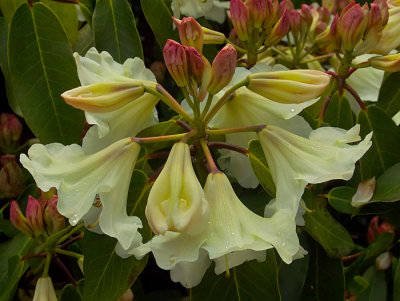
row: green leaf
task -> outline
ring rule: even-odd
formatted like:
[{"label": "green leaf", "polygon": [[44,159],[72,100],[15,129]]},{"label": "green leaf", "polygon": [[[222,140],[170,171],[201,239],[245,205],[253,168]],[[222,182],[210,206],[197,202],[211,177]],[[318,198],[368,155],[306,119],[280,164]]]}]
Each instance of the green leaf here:
[{"label": "green leaf", "polygon": [[32,243],[32,239],[21,233],[20,234],[7,241],[7,242],[0,245],[0,255],[1,253],[0,262],[0,301],[11,300],[14,293],[15,287],[22,276],[28,267],[27,261],[21,262],[20,259],[31,249]]},{"label": "green leaf", "polygon": [[71,46],[76,42],[78,35],[78,21],[77,10],[75,5],[67,3],[56,2],[51,0],[41,0],[42,3],[49,7],[58,18],[62,25],[70,43]]},{"label": "green leaf", "polygon": [[154,0],[150,1],[146,0],[142,0],[140,1],[144,15],[154,34],[159,45],[162,50],[168,38],[179,42],[179,36],[177,30],[173,30],[172,15],[169,8],[166,4],[164,0]]},{"label": "green leaf", "polygon": [[108,51],[114,59],[119,62],[122,63],[128,58],[138,57],[143,59],[143,50],[139,34],[137,30],[133,13],[127,0],[98,0],[93,15],[93,26],[96,48],[100,51]]},{"label": "green leaf", "polygon": [[[8,49],[7,44],[9,32],[9,27],[6,21],[5,17],[0,17],[0,65],[5,81],[5,85],[8,103],[11,108],[17,115],[22,116],[21,110],[16,102],[13,92],[12,83],[12,79],[9,72],[8,55],[7,51]],[[1,104],[4,100],[4,105],[5,105],[5,100],[1,99],[0,102]]]},{"label": "green leaf", "polygon": [[353,262],[350,266],[346,267],[345,271],[346,281],[349,285],[353,279],[356,275],[360,275],[364,273],[366,269],[370,266],[375,263],[375,258],[387,249],[392,243],[394,239],[394,233],[383,233],[376,238],[365,250],[364,248],[363,254],[357,258],[357,260]]},{"label": "green leaf", "polygon": [[400,152],[398,151],[400,148],[400,130],[388,115],[379,107],[372,105],[367,107],[367,110],[359,112],[358,121],[361,127],[361,136],[365,137],[368,133],[373,132],[372,141],[373,144],[366,154],[360,159],[360,170],[363,180],[374,176],[378,176],[391,166],[400,161]]},{"label": "green leaf", "polygon": [[90,25],[89,24],[85,24],[79,31],[76,43],[72,46],[74,52],[78,52],[81,56],[84,56],[89,49],[94,45],[94,38],[92,29]]},{"label": "green leaf", "polygon": [[[147,261],[147,257],[137,261],[134,255],[124,260],[115,253],[116,239],[103,235],[99,235],[86,230],[82,245],[83,253],[85,257],[84,264],[84,271],[85,279],[82,300],[88,301],[93,300],[115,300],[121,296],[134,282],[146,265]],[[148,193],[150,187],[147,183],[147,178],[143,172],[135,170],[133,174],[129,190],[128,197],[127,210],[130,215],[134,215],[144,220],[144,212]],[[144,240],[148,240],[151,235],[151,231],[148,225],[144,224],[144,228],[141,230]]]},{"label": "green leaf", "polygon": [[370,202],[387,202],[398,201],[400,198],[400,163],[398,163],[393,166],[389,168],[377,179],[374,194]]},{"label": "green leaf", "polygon": [[82,249],[85,257],[84,264],[84,269],[85,281],[83,291],[82,299],[86,301],[96,300],[117,300],[132,284],[146,265],[147,257],[139,261],[133,256],[123,260],[115,252],[116,239],[104,235],[100,235],[89,231],[85,231],[84,239],[82,241]]},{"label": "green leaf", "polygon": [[212,301],[217,300],[221,301],[228,300],[266,300],[270,301],[281,300],[278,284],[278,268],[274,251],[271,249],[267,251],[267,260],[260,263],[254,260],[243,264],[230,270],[230,278],[224,274],[216,276],[213,268],[209,268],[201,283],[191,290],[191,301]]},{"label": "green leaf", "polygon": [[400,108],[400,88],[398,84],[400,80],[400,72],[396,72],[389,75],[384,81],[380,89],[376,105],[382,109],[388,116],[392,117],[399,112]]},{"label": "green leaf", "polygon": [[319,242],[326,252],[331,257],[341,257],[350,253],[354,247],[354,244],[350,235],[344,227],[332,217],[326,208],[326,202],[322,199],[315,199],[310,191],[307,189],[303,196],[306,206],[313,212],[307,212],[304,216],[306,231],[318,242]]},{"label": "green leaf", "polygon": [[302,295],[301,300],[308,301],[312,300],[335,301],[343,301],[344,291],[344,280],[342,260],[338,258],[330,258],[318,244],[310,240],[310,245],[308,249],[310,258],[307,276]]},{"label": "green leaf", "polygon": [[92,17],[95,5],[96,5],[96,0],[79,0],[79,6],[81,10],[82,14],[90,26],[91,26],[92,21]]},{"label": "green leaf", "polygon": [[356,192],[356,189],[352,187],[336,187],[330,191],[328,195],[328,201],[331,206],[337,211],[341,213],[348,214],[352,215],[354,211],[355,208],[351,206],[352,197],[353,197]]},{"label": "green leaf", "polygon": [[7,21],[8,24],[11,23],[11,22],[13,15],[17,9],[21,4],[26,3],[26,0],[0,0],[0,8]]},{"label": "green leaf", "polygon": [[15,96],[24,116],[25,120],[35,135],[44,143],[59,142],[68,144],[80,141],[84,118],[83,112],[75,109],[65,103],[59,95],[65,91],[76,87],[80,85],[77,75],[75,64],[67,38],[56,16],[44,5],[40,3],[35,3],[32,9],[26,4],[21,5],[16,12],[11,23],[8,52],[9,56],[9,64]]},{"label": "green leaf", "polygon": [[70,284],[69,284],[65,286],[62,291],[60,301],[81,301],[81,296],[79,292],[75,287]]},{"label": "green leaf", "polygon": [[263,151],[260,142],[257,140],[251,140],[249,143],[248,154],[252,168],[255,174],[261,185],[265,190],[268,193],[272,196],[275,196],[276,190],[275,184],[272,178],[271,172],[269,168]]},{"label": "green leaf", "polygon": [[370,283],[367,289],[357,297],[357,301],[368,301],[383,300],[387,300],[387,285],[385,277],[385,272],[381,270],[376,270],[375,266],[371,266],[363,275],[365,279]]},{"label": "green leaf", "polygon": [[340,98],[338,94],[339,93],[335,93],[328,105],[324,117],[324,121],[328,123],[332,126],[341,128],[346,129],[351,129],[354,125],[355,117],[352,111],[348,100],[344,97]]}]

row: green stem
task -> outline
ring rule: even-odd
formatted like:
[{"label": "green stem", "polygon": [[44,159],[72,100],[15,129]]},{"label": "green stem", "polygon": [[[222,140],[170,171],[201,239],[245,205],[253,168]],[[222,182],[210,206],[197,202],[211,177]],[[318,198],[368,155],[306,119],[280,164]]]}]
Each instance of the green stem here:
[{"label": "green stem", "polygon": [[207,113],[212,103],[212,100],[214,96],[213,94],[209,93],[206,103],[206,104],[199,118],[201,120],[203,120],[204,117]]},{"label": "green stem", "polygon": [[247,132],[256,131],[256,132],[260,131],[266,127],[266,125],[259,125],[257,126],[252,126],[233,128],[224,129],[210,130],[206,130],[206,134],[211,135],[217,135],[234,133],[243,132]]},{"label": "green stem", "polygon": [[233,92],[243,86],[246,86],[248,83],[248,78],[247,78],[243,80],[234,85],[225,92],[224,94],[212,108],[207,114],[205,118],[204,119],[204,125],[207,125],[208,123],[221,108],[230,98]]},{"label": "green stem", "polygon": [[191,132],[187,133],[176,134],[170,135],[161,136],[151,137],[132,137],[131,139],[136,142],[140,144],[151,143],[155,143],[169,141],[182,139],[189,134],[195,135],[197,132],[197,130],[192,130]]},{"label": "green stem", "polygon": [[191,107],[192,108],[194,117],[198,117],[200,115],[200,111],[199,102],[196,100],[198,99],[193,98],[193,101],[191,98],[186,88],[182,88],[182,93],[183,91],[184,96],[188,103]]},{"label": "green stem", "polygon": [[58,240],[57,244],[59,244],[67,239],[75,233],[80,231],[84,228],[84,224],[82,222],[81,224],[74,227],[70,232],[63,236]]},{"label": "green stem", "polygon": [[44,269],[42,275],[42,277],[48,277],[48,274],[51,261],[52,255],[49,251],[46,255],[46,257]]},{"label": "green stem", "polygon": [[225,37],[225,42],[230,44],[239,52],[243,53],[247,53],[247,49],[242,48],[238,46]]},{"label": "green stem", "polygon": [[82,255],[81,254],[66,250],[58,248],[56,248],[53,250],[57,253],[72,257],[79,259],[82,257],[84,256]]},{"label": "green stem", "polygon": [[315,61],[326,58],[333,56],[333,53],[328,54],[324,55],[323,55],[311,58],[312,59],[309,59],[301,61],[301,64],[307,63]]},{"label": "green stem", "polygon": [[200,139],[200,143],[202,148],[208,164],[210,168],[210,172],[213,173],[218,173],[220,172],[214,161],[211,153],[209,149],[205,140],[204,139]]}]

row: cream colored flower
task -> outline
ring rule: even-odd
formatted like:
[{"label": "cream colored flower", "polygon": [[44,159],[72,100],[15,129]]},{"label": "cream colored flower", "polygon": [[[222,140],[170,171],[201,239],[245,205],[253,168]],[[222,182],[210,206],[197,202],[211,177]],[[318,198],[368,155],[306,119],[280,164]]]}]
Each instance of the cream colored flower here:
[{"label": "cream colored flower", "polygon": [[209,0],[172,0],[171,6],[174,14],[174,17],[179,18],[181,14],[195,18],[203,17],[203,16],[207,19],[220,23],[224,22],[226,14],[225,9],[229,8],[229,1]]},{"label": "cream colored flower", "polygon": [[57,299],[52,282],[51,278],[49,277],[40,277],[37,282],[33,299],[33,301],[57,301]]}]

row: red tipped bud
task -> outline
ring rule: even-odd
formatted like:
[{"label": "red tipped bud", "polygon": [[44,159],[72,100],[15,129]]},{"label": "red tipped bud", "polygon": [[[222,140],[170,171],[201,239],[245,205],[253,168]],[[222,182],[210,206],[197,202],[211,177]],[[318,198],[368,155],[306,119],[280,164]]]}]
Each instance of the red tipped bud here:
[{"label": "red tipped bud", "polygon": [[65,225],[65,218],[58,212],[57,208],[58,196],[54,195],[52,199],[47,201],[43,216],[46,225],[47,231],[50,235],[59,231],[63,229]]},{"label": "red tipped bud", "polygon": [[267,0],[248,0],[247,4],[249,8],[250,15],[253,22],[255,28],[261,28],[264,22],[266,16],[267,6]]},{"label": "red tipped bud", "polygon": [[302,18],[306,23],[310,27],[313,21],[313,18],[310,6],[306,5],[307,4],[302,4],[301,7],[301,14]]},{"label": "red tipped bud", "polygon": [[209,93],[216,94],[230,82],[235,72],[236,65],[237,61],[237,53],[234,47],[229,44],[227,44],[217,55],[214,60],[212,64],[212,76],[208,88]]},{"label": "red tipped bud", "polygon": [[267,40],[266,38],[265,45],[270,46],[272,46],[280,42],[281,39],[289,32],[290,26],[289,14],[287,10],[286,9],[282,16],[272,29],[272,30],[270,35]]},{"label": "red tipped bud", "polygon": [[379,223],[379,218],[380,217],[376,216],[372,218],[368,227],[367,238],[368,243],[372,243],[375,239],[378,236],[383,233],[394,233],[394,226],[386,222],[385,221],[380,224]]},{"label": "red tipped bud", "polygon": [[15,155],[5,155],[1,157],[0,162],[3,166],[0,170],[0,195],[7,198],[14,198],[18,196],[22,191],[24,187],[24,175],[22,170],[18,163],[17,163]]},{"label": "red tipped bud", "polygon": [[301,27],[301,17],[300,13],[296,10],[293,10],[289,12],[290,28],[292,33],[296,36],[300,33]]},{"label": "red tipped bud", "polygon": [[264,29],[267,29],[268,32],[271,29],[278,19],[278,11],[280,6],[279,5],[278,0],[267,0],[266,5],[267,3],[266,9],[266,13],[265,20],[263,26]]},{"label": "red tipped bud", "polygon": [[238,35],[239,39],[243,41],[247,41],[248,39],[248,32],[250,21],[250,13],[248,7],[240,0],[231,0],[230,3],[230,14],[232,23]]},{"label": "red tipped bud", "polygon": [[340,38],[338,23],[339,21],[339,16],[340,15],[336,14],[332,22],[330,29],[330,37],[332,42],[332,46],[334,50],[339,50],[341,45]]},{"label": "red tipped bud", "polygon": [[27,235],[31,236],[33,233],[27,222],[27,220],[22,213],[20,208],[17,202],[12,200],[10,210],[10,219],[15,228]]},{"label": "red tipped bud", "polygon": [[196,82],[201,82],[204,69],[204,62],[202,56],[195,48],[191,47],[187,47],[188,60],[190,68],[190,77],[193,77]]},{"label": "red tipped bud", "polygon": [[204,34],[201,26],[194,18],[190,17],[187,17],[183,18],[178,27],[180,39],[182,44],[185,46],[190,46],[195,48],[200,52],[202,52],[203,44],[203,38]]},{"label": "red tipped bud", "polygon": [[22,131],[22,125],[14,114],[2,113],[0,116],[0,148],[4,149],[6,152],[13,149],[20,138]]},{"label": "red tipped bud", "polygon": [[171,75],[179,87],[185,87],[188,83],[188,60],[185,47],[175,41],[171,40],[167,40],[167,42],[163,50],[164,60],[168,70]]},{"label": "red tipped bud", "polygon": [[43,221],[43,213],[42,211],[43,209],[41,205],[38,200],[37,200],[31,196],[29,196],[26,210],[26,214],[27,222],[30,227],[33,231],[35,236],[39,236],[43,232],[44,228]]},{"label": "red tipped bud", "polygon": [[319,20],[327,24],[329,24],[331,18],[331,14],[327,7],[323,6],[322,7],[318,7],[317,11],[318,11],[319,16]]}]

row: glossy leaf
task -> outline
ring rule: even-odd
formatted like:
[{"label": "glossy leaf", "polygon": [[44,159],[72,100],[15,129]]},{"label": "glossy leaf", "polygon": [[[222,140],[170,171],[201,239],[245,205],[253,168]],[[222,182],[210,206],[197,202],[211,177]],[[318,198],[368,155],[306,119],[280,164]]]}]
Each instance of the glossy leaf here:
[{"label": "glossy leaf", "polygon": [[122,63],[128,58],[138,57],[143,59],[143,50],[139,34],[137,30],[133,13],[127,0],[98,0],[93,15],[93,26],[95,41],[95,45],[98,51],[108,51],[116,61]]},{"label": "glossy leaf", "polygon": [[308,250],[310,259],[307,276],[302,295],[301,300],[306,301],[313,300],[336,301],[342,301],[344,294],[344,280],[342,260],[338,258],[329,258],[325,252],[316,242],[310,241]]},{"label": "glossy leaf", "polygon": [[378,100],[376,105],[385,111],[388,116],[393,117],[400,109],[400,88],[398,84],[400,80],[400,72],[396,72],[391,74],[384,80],[379,92]]},{"label": "glossy leaf", "polygon": [[248,152],[248,156],[253,170],[262,187],[264,188],[266,192],[272,196],[275,196],[276,190],[275,184],[272,178],[271,172],[269,168],[263,151],[260,142],[257,140],[253,140],[249,142]]},{"label": "glossy leaf", "polygon": [[400,261],[398,258],[396,261],[396,264],[394,272],[393,287],[393,301],[400,301]]},{"label": "glossy leaf", "polygon": [[79,0],[79,6],[81,10],[82,14],[88,23],[90,26],[92,22],[92,17],[94,9],[96,4],[96,0]]},{"label": "glossy leaf", "polygon": [[[105,235],[101,235],[86,231],[82,244],[83,253],[85,257],[84,264],[84,269],[85,281],[83,291],[82,300],[114,300],[121,296],[134,282],[146,265],[147,261],[147,256],[141,260],[137,260],[134,256],[124,259],[120,258],[115,252],[116,239],[109,237]],[[147,177],[141,172],[136,170],[133,174],[128,196],[128,214],[139,216],[144,222],[144,211],[148,192]],[[149,227],[146,226],[140,231],[144,240],[148,240],[151,234]]]},{"label": "glossy leaf", "polygon": [[339,127],[345,129],[349,129],[354,126],[355,117],[351,109],[349,102],[345,97],[340,98],[337,92],[332,98],[327,107],[324,118],[324,121],[328,123],[334,127]]},{"label": "glossy leaf", "polygon": [[208,270],[200,284],[191,290],[191,301],[212,301],[217,300],[222,301],[229,300],[268,300],[270,301],[281,300],[278,284],[278,268],[274,251],[271,249],[267,251],[267,260],[261,263],[254,260],[243,264],[230,270],[230,278],[223,274],[216,276],[212,267]]},{"label": "glossy leaf", "polygon": [[400,148],[400,130],[386,113],[380,108],[374,105],[367,106],[367,110],[359,112],[358,121],[361,127],[361,131],[360,135],[363,137],[372,131],[373,133],[372,140],[373,144],[366,154],[360,159],[360,170],[362,179],[367,179],[374,176],[376,177],[383,173],[387,169],[396,163],[400,162],[400,152],[398,151]]},{"label": "glossy leaf", "polygon": [[12,18],[14,13],[21,4],[26,3],[26,0],[0,0],[0,7],[1,11],[5,17],[7,21],[8,24],[11,23]]},{"label": "glossy leaf", "polygon": [[167,39],[172,39],[179,42],[179,36],[177,30],[173,30],[172,16],[171,12],[169,8],[166,4],[164,0],[154,0],[150,1],[146,0],[140,0],[143,12],[147,21],[150,26],[159,45],[162,49],[166,43]]},{"label": "glossy leaf", "polygon": [[21,233],[8,241],[0,245],[0,255],[1,253],[0,262],[0,300],[11,300],[16,286],[23,274],[28,268],[28,263],[19,261],[30,249],[32,245],[32,239]]},{"label": "glossy leaf", "polygon": [[363,275],[365,279],[369,282],[368,288],[361,294],[357,297],[357,301],[368,301],[383,300],[387,300],[387,285],[385,277],[385,272],[381,270],[376,270],[375,266],[371,266]]},{"label": "glossy leaf", "polygon": [[303,200],[305,201],[306,205],[313,212],[307,212],[304,214],[305,226],[306,231],[318,242],[319,242],[326,252],[331,257],[341,257],[350,253],[354,246],[351,236],[343,226],[333,218],[326,208],[326,202],[322,199],[315,199],[310,191],[306,190],[303,196]]},{"label": "glossy leaf", "polygon": [[83,112],[75,109],[65,103],[59,95],[65,91],[76,87],[80,85],[77,75],[76,68],[71,49],[63,29],[57,18],[50,9],[40,3],[35,3],[31,9],[27,4],[21,5],[15,14],[11,23],[8,52],[9,56],[9,66],[16,100],[30,128],[42,143],[59,142],[66,144],[80,142],[84,118]]},{"label": "glossy leaf", "polygon": [[62,291],[60,301],[81,301],[81,296],[79,292],[75,287],[70,284],[69,284],[65,286]]},{"label": "glossy leaf", "polygon": [[77,10],[74,4],[57,2],[50,0],[41,0],[41,2],[48,6],[59,19],[62,25],[70,43],[71,46],[76,42],[78,35],[78,19]]},{"label": "glossy leaf", "polygon": [[341,213],[353,215],[354,209],[351,205],[352,198],[356,192],[356,189],[351,187],[336,187],[330,191],[328,195],[328,201],[331,206],[337,211]]},{"label": "glossy leaf", "polygon": [[387,202],[396,201],[400,200],[400,163],[398,163],[393,166],[387,169],[377,180],[374,194],[370,202],[377,202],[382,201]]}]

